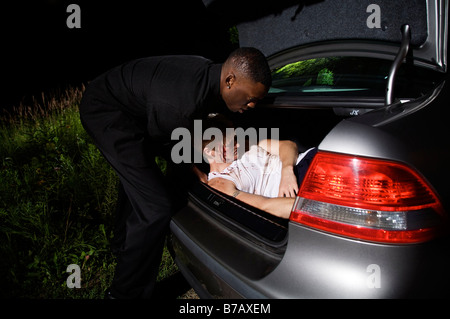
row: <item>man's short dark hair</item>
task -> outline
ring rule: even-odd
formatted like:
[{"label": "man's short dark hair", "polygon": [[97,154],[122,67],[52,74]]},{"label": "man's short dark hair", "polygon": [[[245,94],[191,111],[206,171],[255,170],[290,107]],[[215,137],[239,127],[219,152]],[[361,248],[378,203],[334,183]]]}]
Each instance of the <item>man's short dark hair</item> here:
[{"label": "man's short dark hair", "polygon": [[227,60],[232,66],[241,72],[253,81],[261,83],[268,88],[271,86],[272,82],[271,72],[265,56],[261,51],[255,48],[251,47],[243,47],[235,50],[230,54]]}]

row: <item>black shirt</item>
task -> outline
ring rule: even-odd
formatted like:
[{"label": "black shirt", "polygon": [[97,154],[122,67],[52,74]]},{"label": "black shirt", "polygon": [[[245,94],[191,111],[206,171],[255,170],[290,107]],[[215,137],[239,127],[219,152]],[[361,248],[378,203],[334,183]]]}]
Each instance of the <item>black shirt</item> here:
[{"label": "black shirt", "polygon": [[[162,142],[168,142],[173,130],[178,127],[192,128],[194,118],[200,118],[207,113],[226,109],[225,105],[220,96],[220,84],[221,64],[213,64],[210,60],[196,56],[163,56],[144,58],[128,62],[109,71],[100,76],[90,83],[84,94],[84,104],[91,104],[84,107],[84,112],[106,112],[118,109],[132,118],[138,126],[145,127],[152,140]],[[93,109],[86,111],[88,107]]]}]

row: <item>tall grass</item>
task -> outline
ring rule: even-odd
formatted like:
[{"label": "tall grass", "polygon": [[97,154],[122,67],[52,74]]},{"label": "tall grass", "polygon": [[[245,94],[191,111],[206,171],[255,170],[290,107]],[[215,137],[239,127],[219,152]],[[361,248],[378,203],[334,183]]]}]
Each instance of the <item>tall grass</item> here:
[{"label": "tall grass", "polygon": [[[0,118],[0,297],[39,298],[102,298],[112,279],[116,261],[110,251],[109,242],[111,238],[116,196],[117,177],[85,132],[79,120],[78,107],[84,88],[71,88],[59,94],[49,97],[43,95],[30,106],[21,105]],[[81,269],[81,289],[67,287],[66,280],[69,275],[65,270],[69,264],[78,264]],[[163,261],[160,279],[177,271],[167,252]]]}]

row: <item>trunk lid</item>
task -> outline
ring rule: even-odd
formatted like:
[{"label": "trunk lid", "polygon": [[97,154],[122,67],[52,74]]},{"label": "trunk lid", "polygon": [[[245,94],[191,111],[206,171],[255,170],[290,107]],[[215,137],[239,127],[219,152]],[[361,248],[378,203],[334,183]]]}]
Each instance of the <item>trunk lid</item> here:
[{"label": "trunk lid", "polygon": [[[445,73],[447,66],[446,48],[447,44],[447,20],[448,0],[405,0],[399,1],[379,0],[375,2],[371,0],[330,0],[316,1],[312,0],[297,2],[283,0],[268,4],[262,4],[258,1],[247,1],[243,4],[238,1],[204,0],[205,5],[220,12],[222,16],[226,16],[229,22],[237,25],[239,33],[239,43],[241,47],[251,46],[259,49],[267,56],[272,67],[279,67],[289,62],[289,50],[300,46],[304,47],[304,58],[334,56],[361,56],[394,60],[402,39],[401,27],[406,24],[411,27],[411,38],[412,58],[416,64]],[[297,51],[295,58],[300,58]]]}]

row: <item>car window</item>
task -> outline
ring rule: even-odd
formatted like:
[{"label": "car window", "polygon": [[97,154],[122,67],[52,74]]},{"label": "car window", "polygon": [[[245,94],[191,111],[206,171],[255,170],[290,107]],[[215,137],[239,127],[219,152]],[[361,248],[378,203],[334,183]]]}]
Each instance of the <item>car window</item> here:
[{"label": "car window", "polygon": [[[294,62],[273,70],[272,74],[273,82],[270,93],[275,94],[304,95],[339,95],[384,96],[388,76],[392,61],[361,57],[329,57],[325,58],[310,59]],[[396,97],[416,98],[426,93],[433,88],[441,76],[436,72],[404,63],[399,70],[395,83],[394,93]]]}]

